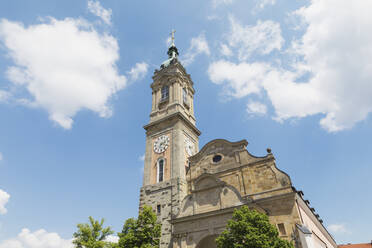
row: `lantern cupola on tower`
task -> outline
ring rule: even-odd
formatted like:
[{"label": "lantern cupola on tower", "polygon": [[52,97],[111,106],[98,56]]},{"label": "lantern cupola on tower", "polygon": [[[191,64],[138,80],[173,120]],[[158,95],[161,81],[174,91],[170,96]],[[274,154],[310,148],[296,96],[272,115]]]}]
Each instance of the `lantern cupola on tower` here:
[{"label": "lantern cupola on tower", "polygon": [[177,61],[178,55],[179,55],[177,47],[176,47],[174,42],[175,38],[174,36],[175,30],[172,30],[171,35],[171,44],[167,52],[168,56],[168,59],[161,64],[161,67],[162,69]]}]

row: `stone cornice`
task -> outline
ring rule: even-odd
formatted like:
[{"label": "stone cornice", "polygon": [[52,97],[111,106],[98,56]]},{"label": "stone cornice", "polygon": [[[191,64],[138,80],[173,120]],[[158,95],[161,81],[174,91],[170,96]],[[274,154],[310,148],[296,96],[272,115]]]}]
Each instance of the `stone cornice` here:
[{"label": "stone cornice", "polygon": [[163,118],[152,122],[148,124],[143,127],[146,131],[149,131],[151,128],[152,127],[157,125],[167,120],[170,120],[178,118],[185,122],[187,126],[191,128],[199,137],[201,133],[201,131],[196,128],[184,115],[179,112],[176,112],[176,113],[169,115]]},{"label": "stone cornice", "polygon": [[[287,186],[285,187],[275,188],[275,189],[264,191],[258,193],[250,194],[246,195],[246,196],[250,197],[262,195],[269,193],[270,193],[283,190],[288,189],[293,187],[291,186]],[[258,198],[261,199],[265,199],[268,197],[263,197],[265,198]],[[289,193],[292,194],[292,192]],[[258,201],[257,199],[256,201]]]},{"label": "stone cornice", "polygon": [[164,84],[159,82],[164,82],[168,83],[168,81],[172,80],[171,84],[173,81],[178,79],[183,82],[188,82],[189,86],[189,88],[192,92],[194,95],[195,91],[193,87],[194,84],[190,76],[179,62],[175,62],[177,63],[172,64],[169,66],[158,71],[156,70],[153,77],[153,82],[150,87],[154,90],[156,90]]},{"label": "stone cornice", "polygon": [[[231,213],[232,214],[234,210],[235,209],[240,206],[234,206],[232,207],[221,209],[198,214],[187,216],[176,218],[175,218],[170,221],[172,224],[177,223],[193,220],[198,220],[202,218],[206,218],[218,215],[229,214]],[[241,206],[245,205],[246,204],[242,204]]]}]

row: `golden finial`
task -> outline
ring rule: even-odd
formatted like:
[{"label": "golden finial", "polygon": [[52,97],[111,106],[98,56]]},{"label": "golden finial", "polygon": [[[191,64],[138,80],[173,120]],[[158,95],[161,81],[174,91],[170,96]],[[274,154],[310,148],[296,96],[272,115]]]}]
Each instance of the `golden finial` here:
[{"label": "golden finial", "polygon": [[175,41],[174,33],[175,35],[176,30],[173,29],[170,34],[171,34],[171,41],[172,41],[171,45],[174,46],[175,46],[174,39]]}]

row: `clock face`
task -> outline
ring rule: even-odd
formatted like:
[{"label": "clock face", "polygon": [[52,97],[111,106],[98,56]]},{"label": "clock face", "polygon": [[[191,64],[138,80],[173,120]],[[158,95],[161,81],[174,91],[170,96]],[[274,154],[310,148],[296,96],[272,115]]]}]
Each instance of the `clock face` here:
[{"label": "clock face", "polygon": [[191,156],[194,154],[194,144],[189,138],[185,137],[185,148],[188,155]]},{"label": "clock face", "polygon": [[154,145],[154,151],[157,153],[162,153],[168,148],[169,144],[169,137],[166,135],[162,135],[155,140]]}]

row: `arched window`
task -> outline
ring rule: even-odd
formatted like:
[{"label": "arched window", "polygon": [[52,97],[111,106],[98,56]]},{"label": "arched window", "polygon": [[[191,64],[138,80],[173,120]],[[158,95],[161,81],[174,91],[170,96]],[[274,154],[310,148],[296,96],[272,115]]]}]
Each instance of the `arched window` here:
[{"label": "arched window", "polygon": [[161,90],[161,101],[165,101],[168,100],[169,96],[169,86],[163,86]]},{"label": "arched window", "polygon": [[164,178],[164,168],[165,160],[162,158],[158,160],[157,165],[157,182],[162,182]]}]

